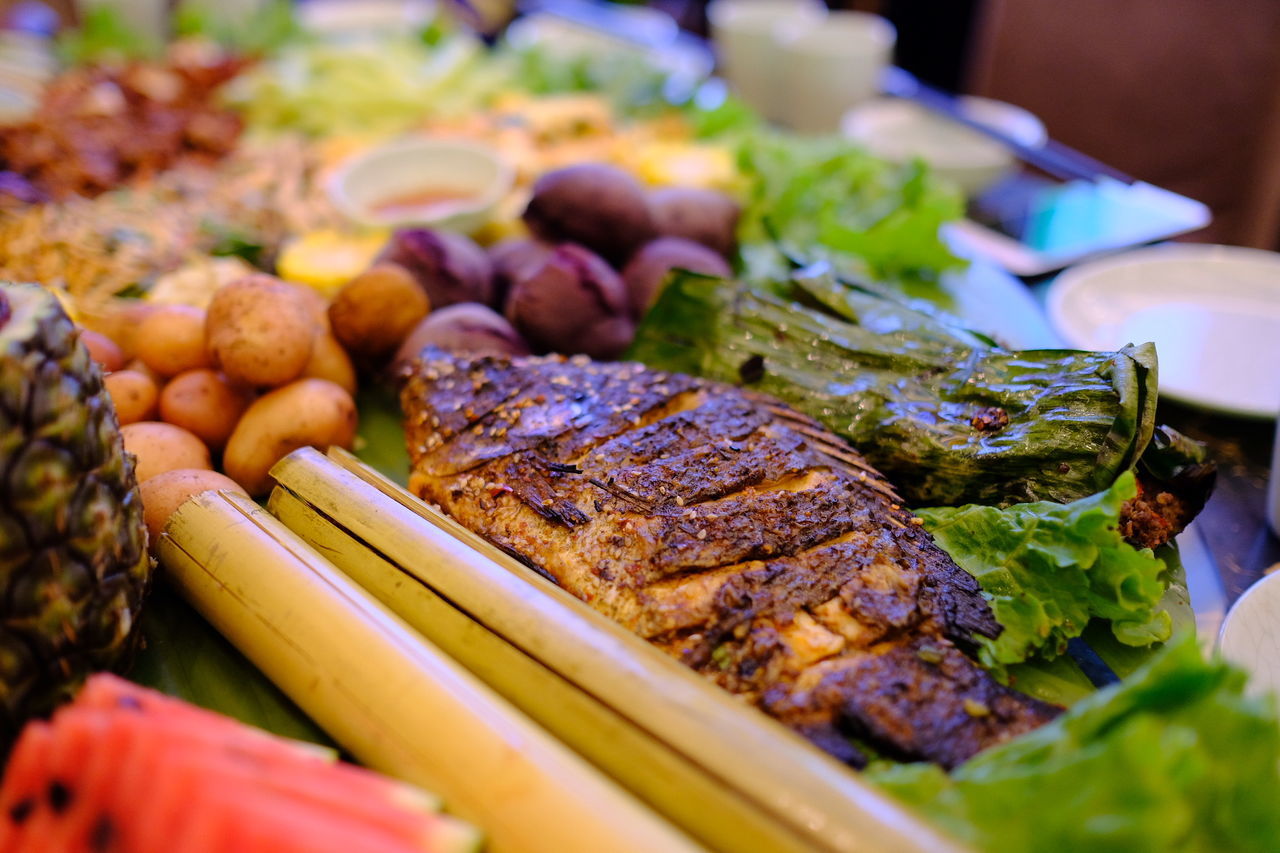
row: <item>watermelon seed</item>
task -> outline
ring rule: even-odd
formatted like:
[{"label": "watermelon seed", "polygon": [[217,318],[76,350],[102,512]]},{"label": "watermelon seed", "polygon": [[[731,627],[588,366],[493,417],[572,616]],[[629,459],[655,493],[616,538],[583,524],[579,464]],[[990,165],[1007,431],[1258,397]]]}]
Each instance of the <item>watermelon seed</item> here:
[{"label": "watermelon seed", "polygon": [[64,784],[57,780],[53,780],[50,784],[48,790],[48,797],[50,805],[56,814],[62,814],[70,804],[72,799],[72,793]]},{"label": "watermelon seed", "polygon": [[101,853],[110,849],[117,833],[109,816],[101,815],[95,823],[88,840],[90,850]]},{"label": "watermelon seed", "polygon": [[36,802],[31,798],[26,798],[19,801],[12,806],[9,811],[9,815],[14,823],[20,825],[31,815],[35,808]]}]

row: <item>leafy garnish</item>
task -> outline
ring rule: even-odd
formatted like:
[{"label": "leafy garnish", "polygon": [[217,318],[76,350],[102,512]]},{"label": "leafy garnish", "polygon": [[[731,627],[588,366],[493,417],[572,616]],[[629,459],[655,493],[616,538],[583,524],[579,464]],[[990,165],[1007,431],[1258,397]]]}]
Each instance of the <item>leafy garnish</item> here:
[{"label": "leafy garnish", "polygon": [[163,51],[159,42],[130,25],[111,4],[93,4],[84,10],[79,28],[64,32],[57,40],[57,51],[64,62],[72,65],[154,58]]},{"label": "leafy garnish", "polygon": [[1280,835],[1280,810],[1275,807],[1275,792],[1280,789],[1280,730],[1273,701],[1244,696],[1245,673],[1219,662],[1204,662],[1190,635],[1182,635],[1123,683],[1081,701],[1052,724],[984,752],[948,775],[934,765],[876,765],[867,773],[872,780],[962,840],[983,851],[1125,852],[1156,851],[1273,850]]},{"label": "leafy garnish", "polygon": [[1148,549],[1139,550],[1126,542],[1117,527],[1122,505],[1137,492],[1133,472],[1125,472],[1104,492],[1066,504],[1043,502],[1016,504],[1003,509],[977,505],[916,510],[928,530],[957,563],[977,579],[1003,631],[997,640],[983,640],[979,657],[992,666],[1022,662],[1037,653],[1053,658],[1065,651],[1068,640],[1080,635],[1093,618],[1108,619],[1116,639],[1129,646],[1147,646],[1170,638],[1172,615],[1158,607],[1166,591],[1161,579],[1166,565]]},{"label": "leafy garnish", "polygon": [[763,132],[745,137],[739,148],[739,165],[750,186],[739,233],[742,242],[759,244],[776,241],[784,254],[806,261],[829,260],[839,269],[864,273],[882,282],[934,282],[945,271],[965,265],[947,248],[938,231],[942,224],[963,216],[962,200],[953,188],[934,179],[920,160],[897,166],[877,159],[847,140],[836,138],[805,139]]},{"label": "leafy garnish", "polygon": [[669,279],[642,324],[627,356],[655,367],[745,385],[777,397],[817,419],[856,447],[893,482],[910,505],[1012,504],[1038,500],[1073,501],[1109,487],[1148,444],[1154,424],[1155,377],[1153,348],[1148,345],[1106,354],[1059,350],[1007,351],[990,345],[989,340],[875,291],[855,288],[820,275],[749,285],[678,272]]},{"label": "leafy garnish", "polygon": [[199,36],[216,42],[225,48],[250,55],[265,55],[301,38],[303,31],[295,17],[292,4],[286,0],[270,0],[255,5],[251,11],[238,13],[234,10],[229,11],[213,0],[186,0],[174,14],[174,30],[177,35],[185,37]]}]

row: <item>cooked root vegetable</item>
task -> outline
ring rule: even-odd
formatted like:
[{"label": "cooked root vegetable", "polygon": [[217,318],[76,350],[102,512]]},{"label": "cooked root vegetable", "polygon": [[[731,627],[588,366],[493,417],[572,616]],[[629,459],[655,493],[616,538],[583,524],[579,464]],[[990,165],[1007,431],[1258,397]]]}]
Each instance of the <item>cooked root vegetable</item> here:
[{"label": "cooked root vegetable", "polygon": [[622,273],[627,289],[633,315],[637,320],[642,317],[657,298],[661,285],[670,271],[677,268],[715,276],[728,277],[733,273],[724,258],[701,243],[678,237],[663,237],[648,243],[635,254]]},{"label": "cooked root vegetable", "polygon": [[724,258],[729,258],[736,247],[736,230],[742,209],[732,197],[714,190],[684,187],[664,187],[650,192],[648,196],[649,206],[657,232],[663,236],[678,237],[694,241],[708,247]]},{"label": "cooked root vegetable", "polygon": [[277,461],[296,449],[307,446],[326,448],[334,444],[349,449],[354,439],[357,422],[356,410],[351,395],[334,383],[323,379],[302,379],[263,395],[249,407],[239,421],[226,447],[223,460],[225,472],[254,496],[266,494],[273,484],[268,471]]},{"label": "cooked root vegetable", "polygon": [[556,248],[542,264],[531,269],[515,284],[507,300],[506,315],[518,331],[538,350],[586,354],[594,358],[608,359],[617,357],[631,341],[634,331],[626,289],[619,275],[600,257],[579,245],[565,244]]},{"label": "cooked root vegetable", "polygon": [[137,457],[136,476],[139,484],[166,471],[191,468],[212,469],[209,449],[198,437],[187,430],[171,424],[153,421],[143,421],[121,427],[125,450]]},{"label": "cooked root vegetable", "polygon": [[454,353],[466,353],[517,356],[530,355],[529,345],[507,319],[486,306],[475,303],[459,303],[431,313],[413,329],[403,342],[393,362],[393,370],[398,370],[416,358],[423,348],[433,345]]},{"label": "cooked root vegetable", "polygon": [[247,494],[239,484],[222,474],[206,469],[175,469],[155,475],[141,484],[140,491],[150,543],[154,546],[170,516],[192,496],[208,491],[221,490]]},{"label": "cooked root vegetable", "polygon": [[488,254],[493,266],[493,280],[496,304],[501,305],[505,303],[506,297],[514,283],[524,275],[526,270],[543,263],[555,247],[547,243],[532,238],[510,238],[488,248]]},{"label": "cooked root vegetable", "polygon": [[104,334],[88,329],[81,329],[80,338],[88,350],[94,361],[98,362],[104,372],[113,372],[123,369],[127,361],[126,357],[122,349],[112,340]]},{"label": "cooked root vegetable", "polygon": [[532,197],[523,215],[524,220],[536,235],[551,242],[569,241],[581,244],[616,264],[624,263],[633,252],[656,235],[647,199],[639,182],[627,172],[617,167],[601,163],[582,163],[544,174],[535,183]]},{"label": "cooked root vegetable", "polygon": [[310,286],[289,281],[284,282],[284,284],[292,289],[298,296],[320,328],[327,330],[329,327],[328,314],[329,300],[321,292]]},{"label": "cooked root vegetable", "polygon": [[378,259],[404,266],[425,291],[432,307],[437,308],[461,302],[477,302],[492,304],[494,300],[491,262],[484,250],[466,236],[450,232],[418,228],[396,231]]},{"label": "cooked root vegetable", "polygon": [[182,305],[171,305],[157,308],[142,320],[135,334],[136,356],[155,372],[164,377],[173,376],[186,371],[210,366],[211,362],[205,343],[205,312],[198,308]]},{"label": "cooked root vegetable", "polygon": [[156,383],[149,374],[133,370],[119,370],[104,377],[104,384],[114,404],[119,424],[125,425],[154,419],[157,411],[157,403],[160,392]]},{"label": "cooked root vegetable", "polygon": [[205,330],[208,348],[216,363],[231,380],[257,386],[279,386],[300,376],[309,361],[318,326],[312,307],[296,288],[270,276],[260,274],[251,276],[219,289],[211,301]]},{"label": "cooked root vegetable", "polygon": [[244,386],[233,383],[221,372],[205,368],[185,372],[173,378],[160,393],[159,410],[162,420],[187,430],[203,440],[211,449],[218,450],[224,446],[240,417],[253,400],[252,391]]},{"label": "cooked root vegetable", "polygon": [[338,292],[328,310],[328,318],[335,338],[354,356],[378,361],[390,356],[413,328],[430,311],[431,305],[425,290],[404,266],[384,261],[375,265],[349,282]]},{"label": "cooked root vegetable", "polygon": [[343,347],[331,333],[322,330],[316,337],[313,347],[312,355],[302,374],[303,378],[325,379],[338,385],[354,396],[357,389],[357,372],[351,358]]},{"label": "cooked root vegetable", "polygon": [[136,299],[120,299],[111,301],[82,317],[81,321],[84,328],[109,338],[122,352],[126,361],[136,357],[135,342],[137,331],[147,316],[160,308],[156,304]]}]

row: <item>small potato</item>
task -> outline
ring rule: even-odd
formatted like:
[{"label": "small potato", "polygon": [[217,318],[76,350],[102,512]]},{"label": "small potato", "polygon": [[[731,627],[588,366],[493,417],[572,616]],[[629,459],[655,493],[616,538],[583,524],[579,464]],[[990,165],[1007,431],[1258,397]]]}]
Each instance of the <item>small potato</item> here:
[{"label": "small potato", "polygon": [[231,380],[254,386],[280,386],[299,377],[309,361],[318,327],[313,310],[295,287],[265,274],[256,274],[220,288],[214,295],[209,307],[205,331],[207,346],[215,362]]},{"label": "small potato", "polygon": [[297,449],[307,446],[323,448],[335,445],[349,448],[354,440],[357,423],[357,413],[351,396],[339,386],[327,380],[307,378],[299,380],[266,394],[253,403],[243,415],[227,444],[223,459],[225,472],[255,497],[266,494],[272,487],[270,468],[282,458]]},{"label": "small potato", "polygon": [[166,471],[185,468],[212,469],[211,460],[208,448],[198,437],[186,430],[170,424],[153,421],[143,421],[121,427],[125,450],[136,457],[136,479],[140,483]]},{"label": "small potato", "polygon": [[137,357],[158,374],[168,377],[190,370],[211,366],[211,360],[205,346],[205,312],[198,308],[182,305],[170,305],[157,308],[143,319],[136,332],[134,341]]},{"label": "small potato", "polygon": [[281,282],[295,291],[321,329],[328,330],[329,326],[328,314],[329,302],[325,295],[315,288],[307,285],[294,282]]},{"label": "small potato", "polygon": [[104,334],[88,329],[82,329],[80,333],[80,340],[86,346],[92,359],[98,363],[104,372],[111,372],[123,369],[127,360],[123,351],[117,344]]},{"label": "small potato", "polygon": [[318,334],[313,347],[312,356],[302,374],[304,378],[314,378],[325,379],[337,384],[354,397],[357,389],[357,372],[346,351],[331,333],[323,331]]},{"label": "small potato", "polygon": [[389,357],[418,322],[426,316],[431,307],[427,294],[408,270],[397,264],[384,262],[375,265],[349,282],[338,292],[329,308],[329,320],[335,337],[353,356],[379,361]]},{"label": "small potato", "polygon": [[150,545],[154,548],[168,520],[178,508],[193,496],[207,491],[222,490],[245,494],[245,490],[228,477],[213,471],[202,469],[176,469],[153,476],[139,486],[143,508],[144,520],[148,531]]},{"label": "small potato", "polygon": [[159,412],[162,420],[191,432],[215,450],[221,449],[229,438],[236,424],[254,398],[250,389],[231,383],[222,373],[205,368],[185,372],[175,377],[166,384],[159,397]]},{"label": "small potato", "polygon": [[104,376],[104,384],[114,404],[120,426],[143,421],[154,420],[157,412],[157,403],[160,393],[158,386],[151,376],[141,372],[132,370],[120,370]]},{"label": "small potato", "polygon": [[157,310],[160,306],[138,299],[113,299],[101,305],[87,306],[79,321],[85,328],[106,336],[121,349],[126,360],[136,358],[136,337],[137,331],[147,316]]}]

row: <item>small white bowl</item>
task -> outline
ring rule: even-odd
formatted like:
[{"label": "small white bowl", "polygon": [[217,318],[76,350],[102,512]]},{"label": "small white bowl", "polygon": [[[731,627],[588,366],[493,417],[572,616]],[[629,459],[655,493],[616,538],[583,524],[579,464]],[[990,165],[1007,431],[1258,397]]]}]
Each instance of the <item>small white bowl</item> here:
[{"label": "small white bowl", "polygon": [[[1017,161],[1013,153],[998,141],[911,101],[894,98],[883,98],[864,103],[846,113],[841,123],[843,135],[861,142],[873,154],[887,160],[900,163],[918,157],[926,161],[937,173],[959,185],[967,195],[973,196],[995,183],[1013,168]],[[973,120],[1000,130],[1027,146],[1043,145],[1047,138],[1045,127],[1037,117],[1022,108],[1000,101],[972,96],[958,98],[961,109]]]},{"label": "small white bowl", "polygon": [[[333,202],[344,215],[361,225],[390,228],[417,226],[471,232],[483,225],[514,184],[514,169],[493,149],[468,141],[419,137],[386,144],[359,154],[338,167],[328,186]],[[438,193],[457,197],[412,204],[413,195]]]}]

